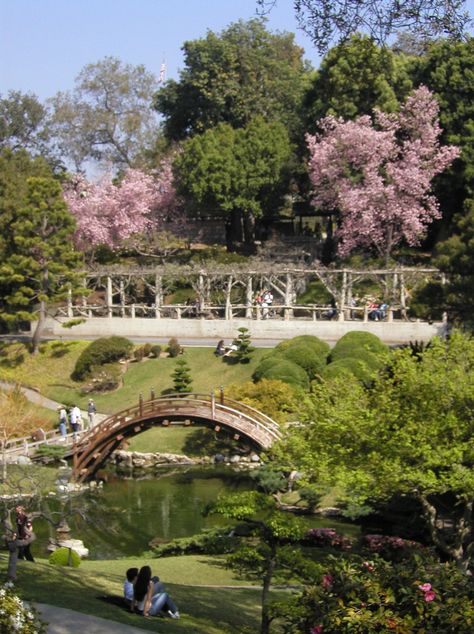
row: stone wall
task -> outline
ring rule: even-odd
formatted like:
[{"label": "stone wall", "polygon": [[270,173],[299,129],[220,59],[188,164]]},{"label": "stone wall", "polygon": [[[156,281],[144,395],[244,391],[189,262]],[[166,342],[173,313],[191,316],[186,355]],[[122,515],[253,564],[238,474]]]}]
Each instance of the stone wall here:
[{"label": "stone wall", "polygon": [[190,319],[161,319],[105,317],[101,318],[90,318],[83,323],[66,330],[61,325],[67,318],[47,319],[44,334],[60,338],[65,335],[77,337],[99,337],[117,335],[128,337],[140,337],[146,340],[157,338],[179,338],[227,339],[236,337],[238,328],[243,327],[249,328],[252,338],[276,340],[291,338],[298,335],[308,334],[317,336],[324,340],[335,341],[348,332],[355,330],[374,333],[387,344],[399,344],[411,341],[429,341],[433,336],[445,334],[446,324],[442,322],[402,321],[385,322],[339,321],[259,320],[244,319],[222,320]]}]

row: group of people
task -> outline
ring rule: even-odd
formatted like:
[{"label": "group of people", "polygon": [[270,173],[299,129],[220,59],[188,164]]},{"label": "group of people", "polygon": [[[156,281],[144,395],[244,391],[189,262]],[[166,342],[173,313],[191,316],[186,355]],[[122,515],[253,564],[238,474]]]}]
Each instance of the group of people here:
[{"label": "group of people", "polygon": [[[80,409],[77,405],[73,405],[68,412],[65,406],[63,405],[58,408],[59,422],[59,430],[62,437],[66,437],[68,425],[71,433],[76,433],[84,428],[82,413]],[[89,399],[87,410],[88,427],[91,428],[94,423],[94,417],[97,411],[93,399]]]},{"label": "group of people", "polygon": [[233,343],[228,346],[226,345],[224,340],[222,338],[217,344],[214,353],[217,356],[222,356],[226,357],[231,355],[233,351],[234,352],[238,350],[238,346],[234,343]]},{"label": "group of people", "polygon": [[180,613],[175,603],[170,596],[165,590],[164,585],[157,576],[152,576],[151,567],[146,565],[141,568],[129,568],[126,572],[126,577],[123,588],[123,593],[125,602],[132,612],[140,613],[144,616],[155,616],[168,614],[171,618],[180,619]]},{"label": "group of people", "polygon": [[274,297],[271,291],[267,289],[263,289],[262,291],[258,293],[255,299],[255,302],[257,306],[261,307],[262,311],[262,316],[265,320],[269,318],[269,308],[272,306]]}]

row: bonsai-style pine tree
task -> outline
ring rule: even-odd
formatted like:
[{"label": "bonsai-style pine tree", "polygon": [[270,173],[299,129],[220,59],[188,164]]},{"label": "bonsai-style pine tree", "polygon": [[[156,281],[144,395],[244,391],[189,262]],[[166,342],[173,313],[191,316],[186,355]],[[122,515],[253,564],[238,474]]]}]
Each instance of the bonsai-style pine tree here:
[{"label": "bonsai-style pine tree", "polygon": [[173,372],[172,376],[174,384],[174,391],[178,393],[186,393],[191,391],[192,384],[192,380],[189,367],[186,360],[181,358],[177,360],[175,369]]},{"label": "bonsai-style pine tree", "polygon": [[255,349],[251,344],[250,333],[248,329],[244,327],[238,329],[239,334],[237,338],[233,340],[233,345],[237,346],[237,349],[235,353],[235,358],[241,363],[247,363],[251,360],[251,355]]}]

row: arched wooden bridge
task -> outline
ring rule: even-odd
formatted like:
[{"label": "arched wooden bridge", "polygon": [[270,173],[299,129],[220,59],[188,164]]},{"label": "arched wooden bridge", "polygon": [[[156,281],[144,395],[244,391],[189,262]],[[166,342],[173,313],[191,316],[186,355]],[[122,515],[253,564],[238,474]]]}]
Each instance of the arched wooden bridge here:
[{"label": "arched wooden bridge", "polygon": [[190,424],[192,420],[211,427],[218,431],[224,429],[233,433],[236,440],[242,435],[261,448],[267,449],[282,436],[278,424],[260,411],[242,403],[228,398],[222,392],[217,397],[213,394],[208,395],[198,394],[173,394],[157,398],[153,396],[148,400],[144,400],[140,397],[138,404],[108,417],[85,434],[80,439],[72,448],[70,455],[73,459],[73,477],[76,482],[82,482],[92,478],[99,468],[108,460],[110,456],[126,439],[138,434],[151,427],[158,424],[165,426],[175,423]]}]

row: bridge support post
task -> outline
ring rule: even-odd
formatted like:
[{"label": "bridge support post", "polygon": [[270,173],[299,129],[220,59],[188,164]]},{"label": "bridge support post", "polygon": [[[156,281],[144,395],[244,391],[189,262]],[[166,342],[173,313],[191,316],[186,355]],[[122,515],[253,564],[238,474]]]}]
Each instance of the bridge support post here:
[{"label": "bridge support post", "polygon": [[215,418],[215,396],[214,392],[211,392],[211,416],[214,421]]}]

